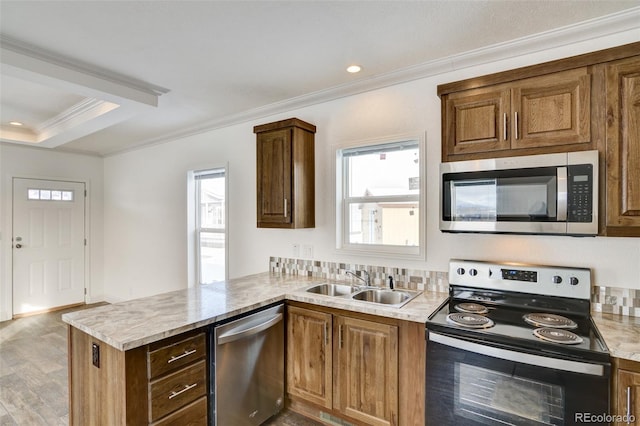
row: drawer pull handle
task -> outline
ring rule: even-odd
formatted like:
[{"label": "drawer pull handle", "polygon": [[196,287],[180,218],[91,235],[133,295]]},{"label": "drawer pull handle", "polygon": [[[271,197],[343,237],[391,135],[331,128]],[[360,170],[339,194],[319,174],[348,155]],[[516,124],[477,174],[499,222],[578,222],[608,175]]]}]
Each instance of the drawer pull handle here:
[{"label": "drawer pull handle", "polygon": [[167,362],[169,364],[173,362],[193,354],[197,352],[196,348],[192,350],[188,350],[183,353],[183,354],[175,356],[175,355],[170,358]]},{"label": "drawer pull handle", "polygon": [[172,391],[168,397],[168,399],[172,399],[191,389],[195,388],[197,385],[197,383],[194,383],[190,385],[185,385],[184,388],[178,391]]}]

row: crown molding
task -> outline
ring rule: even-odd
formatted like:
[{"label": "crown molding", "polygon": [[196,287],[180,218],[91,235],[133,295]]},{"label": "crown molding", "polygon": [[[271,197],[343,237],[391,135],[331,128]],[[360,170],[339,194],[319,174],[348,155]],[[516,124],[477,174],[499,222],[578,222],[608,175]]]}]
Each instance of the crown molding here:
[{"label": "crown molding", "polygon": [[74,137],[90,133],[104,127],[98,119],[120,107],[120,105],[98,99],[87,98],[59,114],[29,129],[11,128],[7,126],[0,127],[0,140],[7,142],[35,145],[50,148],[55,147],[70,141]]},{"label": "crown molding", "polygon": [[[89,76],[97,79],[102,80],[156,97],[170,92],[170,89],[155,85],[114,72],[52,52],[0,33],[0,46],[3,51],[11,52],[17,55],[23,56],[55,66]],[[2,62],[6,62],[5,54],[3,55]]]},{"label": "crown molding", "polygon": [[93,119],[109,112],[119,107],[119,105],[99,99],[87,98],[76,104],[54,117],[35,126],[34,130],[38,135],[39,142],[43,141],[55,135],[60,134],[81,124],[88,122]]},{"label": "crown molding", "polygon": [[135,146],[121,150],[104,153],[105,157],[116,155],[180,139],[277,114],[326,102],[420,79],[431,77],[466,68],[518,57],[582,42],[635,30],[639,31],[638,37],[640,41],[640,6],[620,12],[502,43],[435,60],[387,73],[373,76],[356,81],[266,105],[239,113],[225,116],[195,126],[141,142]]}]

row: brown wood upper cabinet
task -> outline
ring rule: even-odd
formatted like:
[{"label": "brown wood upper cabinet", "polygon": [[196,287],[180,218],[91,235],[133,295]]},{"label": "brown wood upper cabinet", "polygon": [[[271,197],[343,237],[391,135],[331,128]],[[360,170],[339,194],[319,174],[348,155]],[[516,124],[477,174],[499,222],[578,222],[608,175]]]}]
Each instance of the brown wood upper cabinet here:
[{"label": "brown wood upper cabinet", "polygon": [[[591,77],[586,66],[576,69],[553,73],[537,77],[528,78],[508,83],[450,93],[442,96],[443,132],[443,161],[452,161],[460,159],[495,157],[498,151],[533,150],[529,153],[556,152],[559,145],[591,144],[590,125],[590,111]],[[508,155],[519,155],[512,152]]]},{"label": "brown wood upper cabinet", "polygon": [[315,228],[315,187],[314,142],[316,126],[294,118],[253,127],[257,137],[257,226],[268,228]]},{"label": "brown wood upper cabinet", "polygon": [[640,55],[609,63],[606,68],[606,205],[605,234],[611,236],[640,236]]}]

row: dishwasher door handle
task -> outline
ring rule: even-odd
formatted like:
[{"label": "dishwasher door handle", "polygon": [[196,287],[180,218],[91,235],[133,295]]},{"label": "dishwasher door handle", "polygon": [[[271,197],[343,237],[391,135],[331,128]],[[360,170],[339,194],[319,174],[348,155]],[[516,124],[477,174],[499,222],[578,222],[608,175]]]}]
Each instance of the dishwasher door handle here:
[{"label": "dishwasher door handle", "polygon": [[283,320],[283,313],[279,313],[264,322],[249,328],[245,328],[239,327],[233,328],[218,336],[217,341],[217,345],[221,345],[245,338],[256,334],[269,328]]}]

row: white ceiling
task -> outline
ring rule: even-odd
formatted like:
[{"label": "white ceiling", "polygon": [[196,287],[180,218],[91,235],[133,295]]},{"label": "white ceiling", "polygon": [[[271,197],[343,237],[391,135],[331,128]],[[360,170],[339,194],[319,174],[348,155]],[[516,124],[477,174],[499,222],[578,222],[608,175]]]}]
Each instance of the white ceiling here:
[{"label": "white ceiling", "polygon": [[[0,1],[1,64],[0,115],[2,141],[106,155],[138,146],[275,112],[282,108],[336,97],[388,75],[459,54],[640,7],[640,0],[624,1],[557,0],[485,1],[76,1]],[[354,62],[363,66],[363,71],[355,76],[345,72],[345,68]],[[14,119],[25,124],[20,131],[7,124]]]}]

